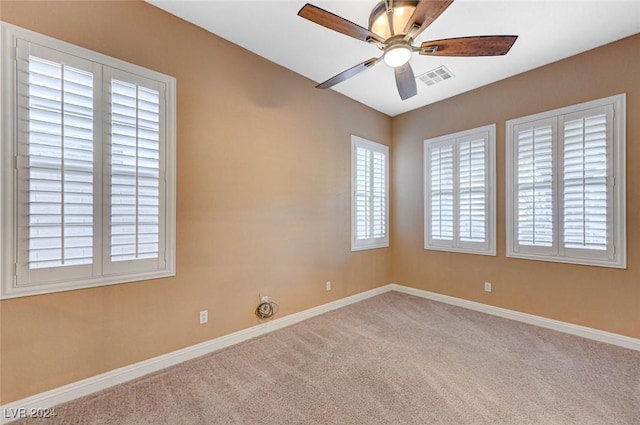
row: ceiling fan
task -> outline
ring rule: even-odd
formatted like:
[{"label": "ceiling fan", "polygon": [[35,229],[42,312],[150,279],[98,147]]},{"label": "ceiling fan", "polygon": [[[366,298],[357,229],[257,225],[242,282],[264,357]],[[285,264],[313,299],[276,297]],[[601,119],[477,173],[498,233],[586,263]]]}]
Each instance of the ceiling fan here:
[{"label": "ceiling fan", "polygon": [[376,45],[384,53],[380,57],[367,60],[344,71],[316,86],[319,90],[329,88],[373,66],[382,60],[389,66],[394,68],[397,88],[401,99],[405,100],[418,94],[414,74],[409,62],[412,53],[417,52],[422,55],[443,56],[492,56],[505,55],[516,41],[517,36],[509,35],[476,36],[452,38],[424,42],[418,47],[411,43],[452,4],[454,0],[425,0],[419,1],[385,0],[378,3],[370,13],[368,29],[363,27],[325,10],[307,3],[299,10],[298,15],[312,22],[362,41]]}]

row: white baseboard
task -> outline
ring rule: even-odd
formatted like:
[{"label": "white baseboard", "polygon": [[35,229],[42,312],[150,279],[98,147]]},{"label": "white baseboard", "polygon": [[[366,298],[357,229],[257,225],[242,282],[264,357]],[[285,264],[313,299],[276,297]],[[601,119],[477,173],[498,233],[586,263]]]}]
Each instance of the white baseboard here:
[{"label": "white baseboard", "polygon": [[0,424],[7,424],[32,412],[53,407],[57,405],[143,376],[148,374],[262,335],[319,315],[389,291],[396,291],[453,305],[578,336],[640,351],[640,339],[633,338],[604,331],[484,304],[396,284],[389,284],[384,286],[328,303],[211,340],[114,370],[10,403],[0,407]]},{"label": "white baseboard", "polygon": [[33,412],[41,411],[71,400],[76,399],[143,376],[148,374],[221,349],[265,334],[353,303],[390,291],[390,286],[386,285],[309,309],[267,322],[230,334],[117,369],[10,403],[0,407],[0,424],[6,424],[26,416]]},{"label": "white baseboard", "polygon": [[618,346],[634,350],[640,351],[640,339],[630,337],[587,327],[529,314],[453,297],[410,287],[394,284],[386,285],[392,290],[465,308],[496,316],[534,325],[589,339],[607,343]]}]

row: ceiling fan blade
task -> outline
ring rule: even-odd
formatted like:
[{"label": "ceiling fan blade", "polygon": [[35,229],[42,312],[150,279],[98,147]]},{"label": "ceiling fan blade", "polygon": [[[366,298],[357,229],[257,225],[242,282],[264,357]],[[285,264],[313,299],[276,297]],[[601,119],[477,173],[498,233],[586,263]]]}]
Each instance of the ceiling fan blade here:
[{"label": "ceiling fan blade", "polygon": [[372,58],[359,64],[344,71],[316,86],[316,88],[322,89],[326,89],[331,87],[371,67],[377,63],[381,58]]},{"label": "ceiling fan blade", "polygon": [[479,36],[454,38],[424,42],[420,47],[419,54],[424,55],[447,56],[497,56],[507,54],[516,40],[517,36],[500,35],[498,36]]},{"label": "ceiling fan blade", "polygon": [[411,67],[408,62],[401,66],[395,68],[396,86],[397,84],[398,91],[402,100],[405,100],[416,95],[417,91],[416,81]]},{"label": "ceiling fan blade", "polygon": [[372,40],[379,43],[383,43],[384,39],[369,30],[330,12],[307,3],[302,7],[298,13],[299,16],[320,25],[362,41],[368,42]]},{"label": "ceiling fan blade", "polygon": [[453,3],[453,0],[424,0],[419,1],[414,12],[408,21],[403,32],[409,37],[414,39],[421,33]]}]

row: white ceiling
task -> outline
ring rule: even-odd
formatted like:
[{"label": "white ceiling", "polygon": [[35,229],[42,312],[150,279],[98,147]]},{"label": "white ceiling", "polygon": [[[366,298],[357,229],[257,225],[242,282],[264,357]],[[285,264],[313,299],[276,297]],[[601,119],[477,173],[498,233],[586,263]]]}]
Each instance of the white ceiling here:
[{"label": "white ceiling", "polygon": [[[416,76],[444,64],[455,77],[430,87],[417,81],[418,95],[402,102],[397,92],[393,70],[382,62],[331,88],[391,117],[608,43],[640,32],[640,0],[455,0],[453,4],[414,41],[415,46],[427,40],[476,35],[519,35],[518,39],[507,56],[472,58],[421,56],[415,52],[410,62]],[[307,2],[303,0],[211,0],[207,1],[173,0],[146,0],[152,4],[310,79],[319,83],[359,63],[382,54],[376,47],[325,28],[297,16],[297,12]],[[377,0],[309,0],[313,4],[367,28],[370,10],[377,4]]]}]

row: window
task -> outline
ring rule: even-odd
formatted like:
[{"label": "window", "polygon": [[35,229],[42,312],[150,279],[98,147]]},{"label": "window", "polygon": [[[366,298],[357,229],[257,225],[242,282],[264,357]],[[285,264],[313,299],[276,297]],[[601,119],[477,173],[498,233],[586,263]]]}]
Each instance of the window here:
[{"label": "window", "polygon": [[388,147],[383,145],[360,138],[352,135],[352,163],[351,167],[352,195],[352,237],[351,247],[352,251],[385,247],[389,247],[388,228]]},{"label": "window", "polygon": [[626,267],[625,132],[626,98],[624,94],[513,120],[507,121],[507,256],[514,257],[622,268]]},{"label": "window", "polygon": [[495,240],[495,125],[487,126],[429,139],[424,141],[425,223],[425,249],[492,255],[496,255]]},{"label": "window", "polygon": [[2,23],[3,59],[2,70],[2,134],[4,142],[1,149],[0,174],[2,181],[0,200],[2,228],[0,250],[2,262],[2,299],[175,275],[175,79],[170,77],[29,31]]}]

